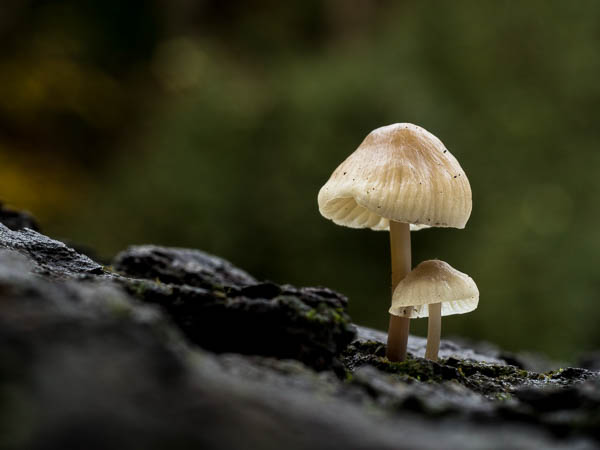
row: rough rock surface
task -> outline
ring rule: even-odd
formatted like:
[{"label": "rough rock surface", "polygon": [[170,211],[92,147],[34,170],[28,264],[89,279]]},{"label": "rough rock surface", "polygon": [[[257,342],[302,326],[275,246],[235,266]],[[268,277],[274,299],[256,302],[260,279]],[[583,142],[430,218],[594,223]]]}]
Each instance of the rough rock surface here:
[{"label": "rough rock surface", "polygon": [[104,273],[103,267],[84,255],[78,253],[61,242],[49,238],[28,228],[21,230],[14,231],[0,223],[0,249],[13,250],[27,257],[33,264],[34,270],[40,274],[53,278],[63,278],[80,277],[88,275],[100,275]]},{"label": "rough rock surface", "polygon": [[600,379],[594,354],[587,357],[586,368],[564,368],[549,372],[536,372],[508,364],[496,348],[480,346],[476,349],[444,341],[439,364],[422,359],[424,339],[412,337],[409,343],[410,358],[404,363],[390,363],[385,357],[385,334],[358,326],[356,334],[345,311],[346,299],[324,288],[300,288],[263,283],[220,259],[197,251],[151,247],[132,248],[119,255],[112,268],[105,268],[54,240],[30,230],[14,231],[0,224],[0,449],[126,448],[289,449],[375,448],[388,449],[444,448],[479,449],[498,448],[591,449],[600,447]]},{"label": "rough rock surface", "polygon": [[336,363],[334,359],[353,339],[355,331],[346,312],[347,298],[326,288],[298,288],[288,285],[258,282],[250,275],[218,257],[194,250],[142,246],[129,248],[115,258],[114,269],[118,272],[135,278],[118,278],[130,294],[145,302],[160,305],[171,317],[191,342],[217,353],[230,352],[297,359],[316,369],[325,369]]},{"label": "rough rock surface", "polygon": [[165,283],[184,285],[209,289],[216,287],[243,287],[256,284],[257,280],[246,272],[234,266],[230,262],[198,250],[168,248],[148,245],[131,247],[116,256],[113,267],[121,274],[132,277],[152,280],[157,279]]}]

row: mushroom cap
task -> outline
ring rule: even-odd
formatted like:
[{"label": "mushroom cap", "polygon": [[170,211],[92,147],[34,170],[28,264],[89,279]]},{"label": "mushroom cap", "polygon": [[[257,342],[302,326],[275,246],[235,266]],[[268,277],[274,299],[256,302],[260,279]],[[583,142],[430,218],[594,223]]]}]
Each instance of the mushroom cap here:
[{"label": "mushroom cap", "polygon": [[430,227],[445,227],[464,228],[472,210],[472,196],[469,182],[459,163],[438,138],[421,127],[407,123],[399,123],[376,129],[369,134],[355,151],[345,161],[340,164],[318,193],[319,213],[337,224],[353,228],[370,228],[374,230],[389,230],[389,220],[411,224],[413,230]]},{"label": "mushroom cap", "polygon": [[438,260],[429,260],[421,263],[416,267],[398,284],[393,293],[392,304],[389,313],[396,316],[413,318],[428,317],[429,313],[428,304],[442,303],[441,312],[443,316],[471,312],[477,308],[479,299],[479,292],[474,280],[467,275],[455,269],[445,262]]}]

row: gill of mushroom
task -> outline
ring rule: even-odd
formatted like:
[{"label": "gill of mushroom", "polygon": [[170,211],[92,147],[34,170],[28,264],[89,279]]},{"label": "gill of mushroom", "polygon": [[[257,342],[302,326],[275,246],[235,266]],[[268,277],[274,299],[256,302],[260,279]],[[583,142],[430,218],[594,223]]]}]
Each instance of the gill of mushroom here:
[{"label": "gill of mushroom", "polygon": [[[410,231],[433,227],[447,227],[464,228],[471,212],[471,189],[467,178],[459,163],[438,138],[419,126],[407,123],[398,123],[379,128],[370,132],[357,149],[339,165],[319,192],[318,197],[319,212],[326,218],[339,225],[355,228],[368,228],[374,230],[389,230],[390,236],[392,276],[392,292],[411,269],[411,254]],[[403,361],[406,357],[410,318],[390,316],[386,356],[392,361]]]},{"label": "gill of mushroom", "polygon": [[430,360],[437,361],[440,344],[441,330],[441,317],[456,314],[462,314],[470,312],[477,308],[479,300],[479,292],[474,280],[467,275],[455,269],[445,262],[437,260],[429,260],[421,263],[412,270],[398,285],[393,294],[391,307],[389,311],[391,315],[412,318],[428,317],[428,331],[425,358]]}]

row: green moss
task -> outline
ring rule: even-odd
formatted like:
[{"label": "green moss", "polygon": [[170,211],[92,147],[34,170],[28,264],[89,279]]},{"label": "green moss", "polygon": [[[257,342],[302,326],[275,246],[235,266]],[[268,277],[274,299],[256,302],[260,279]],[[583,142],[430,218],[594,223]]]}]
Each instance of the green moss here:
[{"label": "green moss", "polygon": [[142,280],[136,280],[127,283],[126,286],[128,293],[141,300],[148,301],[153,295],[157,293],[163,296],[167,296],[172,294],[173,290],[172,286],[164,284],[160,281]]},{"label": "green moss", "polygon": [[494,397],[495,399],[502,402],[505,401],[507,401],[513,398],[512,395],[506,392],[499,392],[494,395]]},{"label": "green moss", "polygon": [[221,290],[213,290],[212,293],[213,296],[219,298],[223,299],[227,298],[227,296],[225,292]]},{"label": "green moss", "polygon": [[331,310],[331,314],[333,319],[335,323],[339,323],[343,322],[342,316],[337,312],[335,310]]},{"label": "green moss", "polygon": [[534,379],[538,375],[513,366],[487,363],[483,362],[475,362],[462,360],[458,360],[454,358],[450,358],[439,362],[456,368],[462,376],[469,377],[476,375],[482,375],[493,379],[512,378]]},{"label": "green moss", "polygon": [[332,308],[324,303],[318,304],[316,308],[311,308],[306,310],[307,306],[303,303],[300,305],[296,305],[300,311],[301,315],[307,320],[316,322],[320,324],[327,324],[332,323],[338,325],[350,324],[350,318],[347,316],[342,308]]},{"label": "green moss", "polygon": [[147,290],[147,287],[145,283],[141,282],[137,282],[135,283],[134,283],[129,286],[130,288],[131,293],[135,295],[138,298],[143,299],[145,291]]},{"label": "green moss", "polygon": [[421,358],[409,358],[402,362],[392,362],[384,357],[377,357],[374,364],[378,369],[391,374],[406,376],[420,382],[426,382],[431,381],[436,382],[440,382],[444,380],[442,373],[437,364]]},{"label": "green moss", "polygon": [[544,375],[549,378],[555,377],[559,375],[566,370],[563,368],[559,368],[559,369],[552,371],[546,372]]},{"label": "green moss", "polygon": [[353,342],[343,354],[343,361],[348,370],[354,370],[362,366],[369,365],[381,371],[397,377],[403,381],[438,383],[449,381],[454,381],[492,400],[506,400],[511,398],[513,391],[523,386],[552,382],[552,374],[555,378],[557,373],[545,374],[540,374],[521,369],[514,366],[464,360],[453,358],[443,359],[438,362],[429,361],[422,358],[409,358],[403,362],[390,362],[385,356],[385,344],[373,341]]},{"label": "green moss", "polygon": [[316,309],[312,309],[306,313],[305,316],[307,319],[312,320],[316,317],[317,313]]}]

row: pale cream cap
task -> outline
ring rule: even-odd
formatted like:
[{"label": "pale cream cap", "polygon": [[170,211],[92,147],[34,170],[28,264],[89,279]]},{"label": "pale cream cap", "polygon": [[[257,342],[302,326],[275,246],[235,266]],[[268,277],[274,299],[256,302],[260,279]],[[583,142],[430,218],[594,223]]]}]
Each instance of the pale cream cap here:
[{"label": "pale cream cap", "polygon": [[396,316],[413,318],[428,317],[429,311],[427,304],[442,303],[441,311],[442,316],[471,312],[477,308],[479,299],[479,292],[474,280],[467,275],[453,268],[445,262],[438,260],[429,260],[421,263],[416,267],[398,284],[393,293],[392,304],[389,313]]},{"label": "pale cream cap", "polygon": [[333,173],[318,195],[319,213],[337,224],[353,228],[370,228],[376,230],[389,230],[389,220],[411,224],[413,230],[429,227],[445,227],[464,228],[472,210],[472,198],[470,184],[458,161],[433,134],[418,126],[406,123],[400,123],[379,128],[371,132],[360,145]]}]

